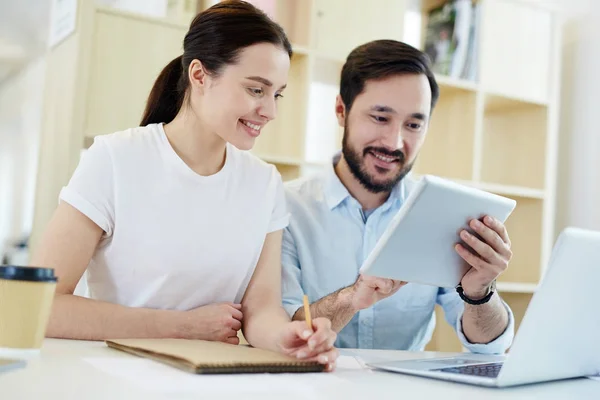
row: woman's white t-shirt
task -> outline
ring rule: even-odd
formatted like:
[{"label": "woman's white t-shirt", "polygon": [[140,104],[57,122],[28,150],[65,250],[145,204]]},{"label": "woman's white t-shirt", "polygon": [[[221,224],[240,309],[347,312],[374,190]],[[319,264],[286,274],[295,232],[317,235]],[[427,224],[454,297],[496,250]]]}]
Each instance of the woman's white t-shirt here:
[{"label": "woman's white t-shirt", "polygon": [[171,147],[161,123],[98,136],[82,158],[68,185],[61,190],[60,199],[70,204],[92,220],[105,232],[87,269],[87,284],[91,298],[133,307],[186,310],[217,302],[240,302],[255,269],[267,234],[286,227],[289,219],[280,175],[275,168],[247,152],[227,144],[225,165],[217,174],[201,176],[190,169]]}]

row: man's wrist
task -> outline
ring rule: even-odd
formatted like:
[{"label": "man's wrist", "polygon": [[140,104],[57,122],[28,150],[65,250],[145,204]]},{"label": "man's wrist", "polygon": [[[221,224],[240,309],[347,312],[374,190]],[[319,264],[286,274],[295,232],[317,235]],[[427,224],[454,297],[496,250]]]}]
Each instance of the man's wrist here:
[{"label": "man's wrist", "polygon": [[490,290],[489,287],[482,289],[484,290],[472,291],[463,288],[463,291],[464,295],[473,300],[477,301],[482,299],[487,296]]},{"label": "man's wrist", "polygon": [[478,304],[476,305],[487,303],[493,296],[496,290],[495,280],[492,283],[482,288],[478,288],[474,290],[470,288],[464,288],[461,283],[456,288],[458,293],[465,302],[472,304]]}]

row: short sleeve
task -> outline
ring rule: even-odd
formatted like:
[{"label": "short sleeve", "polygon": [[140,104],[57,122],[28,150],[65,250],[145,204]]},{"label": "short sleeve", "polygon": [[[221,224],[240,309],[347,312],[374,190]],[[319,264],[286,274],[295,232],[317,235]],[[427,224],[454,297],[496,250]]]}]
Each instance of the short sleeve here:
[{"label": "short sleeve", "polygon": [[78,210],[105,231],[105,237],[112,236],[115,218],[114,205],[114,168],[106,141],[101,137],[96,137],[92,146],[82,154],[79,164],[71,178],[67,186],[63,187],[59,196],[59,201],[64,201]]},{"label": "short sleeve", "polygon": [[289,225],[289,216],[282,179],[278,171],[273,167],[274,171],[273,176],[275,187],[275,193],[274,206],[272,212],[268,230],[268,233],[283,229]]}]

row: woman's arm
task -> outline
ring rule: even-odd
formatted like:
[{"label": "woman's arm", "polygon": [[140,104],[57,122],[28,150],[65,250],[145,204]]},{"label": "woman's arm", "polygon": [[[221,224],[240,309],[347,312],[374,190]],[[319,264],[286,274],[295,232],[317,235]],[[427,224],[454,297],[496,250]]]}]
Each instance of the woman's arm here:
[{"label": "woman's arm", "polygon": [[38,248],[31,261],[31,265],[54,268],[58,279],[55,298],[47,330],[46,336],[51,337],[88,340],[102,340],[110,338],[160,338],[165,337],[216,340],[232,343],[237,343],[236,331],[240,329],[242,316],[238,305],[228,304],[214,304],[188,311],[178,311],[132,308],[73,295],[75,288],[91,259],[103,232],[101,228],[83,214],[67,203],[61,202],[49,224]]},{"label": "woman's arm", "polygon": [[331,324],[328,319],[320,318],[313,319],[313,330],[308,329],[304,321],[291,322],[289,317],[283,308],[281,294],[281,256],[282,230],[267,235],[257,266],[242,301],[242,311],[244,315],[243,328],[244,336],[252,346],[286,353],[302,358],[313,358],[327,364],[333,364],[337,356],[337,352],[333,347],[337,335],[331,329]]},{"label": "woman's arm", "polygon": [[108,338],[135,337],[163,337],[172,335],[173,323],[164,323],[172,317],[167,311],[144,309],[135,309],[85,298],[73,295],[75,288],[91,259],[103,232],[101,228],[83,214],[67,203],[61,202],[54,214],[31,261],[31,265],[54,268],[58,279],[53,307],[46,334],[50,337],[90,340],[102,340]]}]

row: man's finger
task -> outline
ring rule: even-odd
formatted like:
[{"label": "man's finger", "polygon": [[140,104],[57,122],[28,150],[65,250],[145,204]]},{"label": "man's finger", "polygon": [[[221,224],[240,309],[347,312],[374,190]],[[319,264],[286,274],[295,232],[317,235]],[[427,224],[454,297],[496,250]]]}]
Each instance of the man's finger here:
[{"label": "man's finger", "polygon": [[396,292],[398,290],[407,283],[403,281],[399,281],[395,280],[393,282],[392,292]]},{"label": "man's finger", "polygon": [[475,269],[475,270],[480,271],[485,268],[485,262],[465,248],[462,244],[456,244],[455,248],[460,257],[464,259],[467,263]]},{"label": "man's finger", "polygon": [[463,230],[460,235],[467,245],[468,245],[475,251],[476,255],[478,255],[484,260],[492,264],[498,264],[502,262],[502,261],[498,254],[491,246],[484,242],[465,230]]},{"label": "man's finger", "polygon": [[479,221],[474,219],[470,223],[471,228],[479,235],[484,242],[488,245],[497,253],[505,257],[508,256],[509,247],[506,243],[494,229]]},{"label": "man's finger", "polygon": [[510,247],[511,243],[506,227],[503,223],[496,219],[490,216],[486,216],[483,221],[486,225],[494,230],[506,244]]}]

